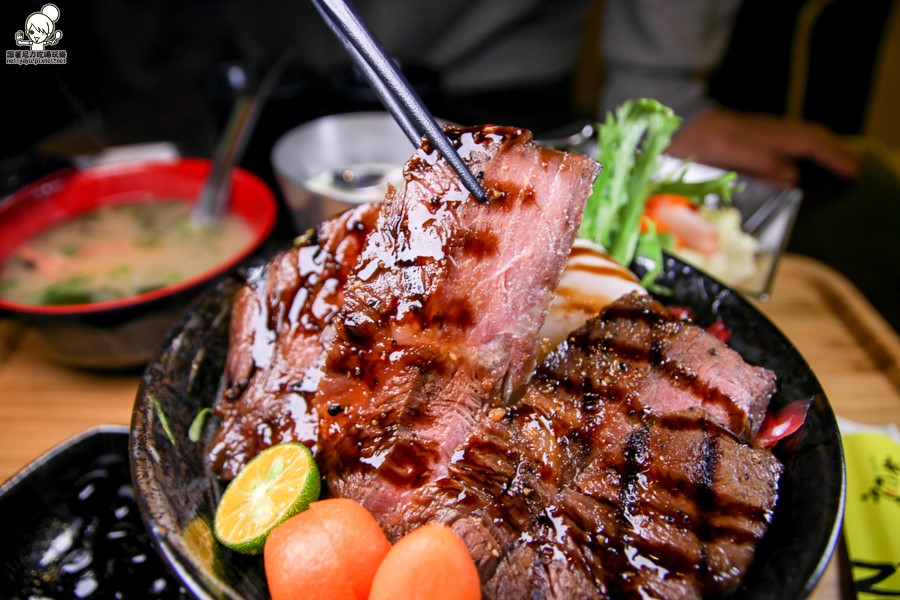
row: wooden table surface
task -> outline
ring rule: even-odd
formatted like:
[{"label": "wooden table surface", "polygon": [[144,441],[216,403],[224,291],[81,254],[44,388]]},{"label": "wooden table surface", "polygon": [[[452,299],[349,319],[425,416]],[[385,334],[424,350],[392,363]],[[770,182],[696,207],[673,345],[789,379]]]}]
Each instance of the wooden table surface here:
[{"label": "wooden table surface", "polygon": [[[797,346],[817,374],[838,416],[863,423],[900,423],[900,340],[884,321],[846,280],[821,264],[801,257],[787,256],[781,261],[771,297],[758,305]],[[43,359],[32,333],[9,321],[0,321],[0,481],[4,481],[42,453],[73,435],[97,424],[128,424],[139,375],[112,375],[82,372],[55,365]],[[842,599],[840,571],[834,560],[812,597],[816,600]]]}]

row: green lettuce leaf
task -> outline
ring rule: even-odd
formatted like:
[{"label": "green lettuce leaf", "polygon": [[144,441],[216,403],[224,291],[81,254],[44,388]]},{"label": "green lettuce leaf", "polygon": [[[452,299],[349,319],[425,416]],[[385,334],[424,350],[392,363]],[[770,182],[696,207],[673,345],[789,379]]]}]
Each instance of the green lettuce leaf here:
[{"label": "green lettuce leaf", "polygon": [[649,270],[641,282],[646,288],[663,293],[667,291],[655,285],[655,279],[662,270],[663,250],[671,249],[671,239],[650,226],[641,232],[641,222],[648,197],[659,192],[684,195],[699,205],[707,195],[714,194],[724,203],[729,203],[735,188],[736,173],[726,173],[710,181],[684,182],[685,167],[667,178],[655,178],[660,167],[662,153],[681,124],[681,119],[671,109],[652,99],[643,98],[624,102],[599,125],[599,160],[602,170],[587,201],[579,235],[602,246],[613,259],[627,267],[637,260]]}]

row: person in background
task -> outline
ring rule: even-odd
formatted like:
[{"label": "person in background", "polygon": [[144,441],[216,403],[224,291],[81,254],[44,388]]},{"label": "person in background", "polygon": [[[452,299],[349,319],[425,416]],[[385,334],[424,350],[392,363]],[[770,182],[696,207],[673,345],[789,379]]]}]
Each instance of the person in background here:
[{"label": "person in background", "polygon": [[[847,0],[453,0],[433,4],[414,0],[354,0],[356,7],[392,56],[396,58],[436,117],[463,123],[491,122],[528,127],[538,135],[581,119],[598,120],[626,98],[653,97],[672,107],[685,120],[668,153],[804,189],[804,207],[791,241],[795,249],[839,268],[900,329],[899,309],[884,282],[900,280],[900,253],[896,248],[897,196],[885,192],[897,175],[872,163],[843,137],[863,131],[860,123],[827,118],[809,108],[866,91],[882,25],[896,0],[869,0],[864,9]],[[309,1],[274,0],[263,7],[248,0],[155,0],[142,4],[99,0],[74,4],[59,0],[70,63],[42,70],[5,66],[4,82],[11,89],[41,89],[39,96],[18,106],[5,141],[16,176],[20,171],[18,156],[27,148],[78,153],[109,145],[171,139],[187,154],[209,155],[235,98],[209,84],[228,62],[267,66],[288,52],[292,59],[264,108],[241,164],[275,185],[268,156],[277,137],[294,126],[324,114],[381,108]],[[829,58],[806,90],[804,108],[785,118],[795,24],[808,6],[821,8],[822,23],[833,23],[831,35],[810,45]],[[606,79],[587,78],[588,84],[602,95],[587,111],[573,102],[572,89],[584,80],[579,62],[586,46],[602,48]],[[874,193],[858,193],[873,173],[889,184]],[[11,22],[20,23],[30,12],[12,4],[3,7]],[[863,112],[843,105],[831,117]],[[594,31],[586,28],[587,19],[601,17]],[[842,83],[831,88],[814,84],[821,81]]]},{"label": "person in background", "polygon": [[607,73],[602,92],[601,114],[612,109],[628,98],[652,97],[672,108],[684,121],[667,152],[673,155],[756,176],[787,187],[798,184],[800,176],[799,160],[810,160],[845,180],[853,180],[859,172],[859,155],[849,144],[823,125],[760,112],[745,112],[725,107],[710,96],[709,77],[722,62],[732,37],[741,7],[741,0],[695,0],[688,2],[667,2],[663,0],[606,0],[601,43]]},{"label": "person in background", "polygon": [[[581,43],[580,26],[592,0],[448,0],[427,4],[417,0],[354,0],[352,4],[437,118],[464,123],[500,122],[540,130],[572,121],[569,92]],[[234,47],[243,57],[270,56],[289,50],[294,64],[317,84],[300,102],[307,103],[317,95],[330,97],[323,111],[382,109],[344,50],[310,2],[278,0],[267,3],[264,11],[246,0],[223,0],[222,13],[229,24]]]},{"label": "person in background", "polygon": [[684,120],[666,153],[804,190],[803,202],[787,250],[816,258],[843,274],[864,294],[895,330],[900,331],[900,307],[893,292],[900,277],[900,239],[895,231],[900,220],[900,119],[895,110],[900,97],[900,1],[873,0],[864,6],[845,0],[696,0],[673,2],[662,0],[605,0],[600,40],[606,75],[599,104],[603,115],[627,98],[652,97],[673,108]]}]

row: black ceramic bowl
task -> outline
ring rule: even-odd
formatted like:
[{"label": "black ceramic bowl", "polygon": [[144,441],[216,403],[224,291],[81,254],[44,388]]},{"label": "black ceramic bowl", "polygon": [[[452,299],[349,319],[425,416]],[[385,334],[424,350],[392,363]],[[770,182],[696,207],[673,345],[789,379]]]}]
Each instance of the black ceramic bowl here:
[{"label": "black ceramic bowl", "polygon": [[189,595],[155,552],[137,509],[130,477],[128,451],[129,430],[126,426],[98,426],[74,436],[41,456],[0,486],[0,537],[0,598],[104,598],[187,599]]},{"label": "black ceramic bowl", "polygon": [[[196,413],[214,402],[225,360],[231,299],[240,283],[232,277],[197,303],[170,334],[167,342],[145,371],[136,400],[132,421],[131,457],[138,502],[158,549],[188,589],[201,598],[268,598],[261,558],[237,555],[217,545],[214,557],[197,553],[190,534],[197,522],[211,523],[222,487],[207,467],[205,441],[191,442],[187,433]],[[751,363],[768,367],[779,375],[779,389],[772,401],[775,408],[797,399],[814,398],[805,423],[799,431],[779,443],[776,453],[785,466],[774,520],[756,555],[750,571],[734,598],[798,599],[809,595],[825,570],[836,543],[843,514],[845,479],[842,449],[836,420],[819,382],[795,347],[780,331],[740,295],[674,258],[668,258],[663,282],[675,292],[663,301],[692,308],[700,325],[722,319],[733,332],[729,343]]]}]

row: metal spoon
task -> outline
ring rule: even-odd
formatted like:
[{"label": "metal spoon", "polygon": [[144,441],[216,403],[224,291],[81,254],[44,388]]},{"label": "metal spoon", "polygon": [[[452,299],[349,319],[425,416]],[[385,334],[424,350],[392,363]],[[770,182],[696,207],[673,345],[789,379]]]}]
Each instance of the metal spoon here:
[{"label": "metal spoon", "polygon": [[596,141],[595,137],[596,129],[593,122],[577,121],[558,128],[536,134],[535,143],[546,147],[589,155],[596,152]]},{"label": "metal spoon", "polygon": [[373,170],[369,171],[346,168],[332,171],[332,180],[336,188],[347,190],[361,190],[369,188],[383,187],[392,174],[383,170]]},{"label": "metal spoon", "polygon": [[216,226],[226,213],[231,193],[233,168],[242,156],[262,105],[265,101],[286,59],[286,54],[276,64],[259,84],[243,66],[231,65],[225,72],[230,87],[239,91],[239,95],[229,116],[223,135],[216,148],[210,173],[202,187],[192,212],[192,218],[196,221],[211,226]]},{"label": "metal spoon", "polygon": [[243,151],[256,112],[257,98],[253,96],[239,98],[232,110],[224,135],[217,147],[213,160],[213,165],[193,209],[192,218],[206,225],[216,225],[226,212],[232,188],[232,170]]}]

